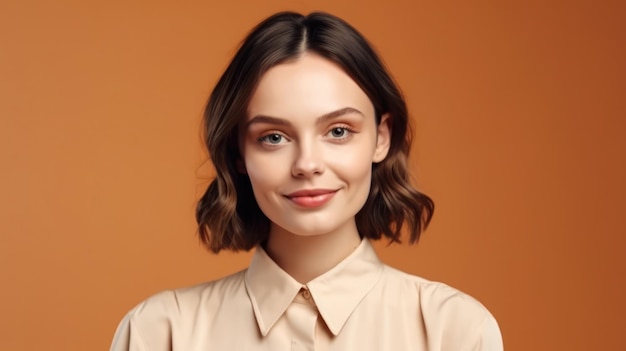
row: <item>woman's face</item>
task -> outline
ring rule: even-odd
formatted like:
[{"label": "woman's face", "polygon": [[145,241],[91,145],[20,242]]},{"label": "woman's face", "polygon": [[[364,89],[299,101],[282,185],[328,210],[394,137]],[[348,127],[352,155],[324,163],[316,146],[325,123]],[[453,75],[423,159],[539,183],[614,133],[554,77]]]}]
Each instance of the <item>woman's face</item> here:
[{"label": "woman's face", "polygon": [[294,61],[275,66],[263,75],[249,103],[245,120],[240,127],[240,147],[243,161],[242,170],[249,176],[256,200],[260,208],[272,223],[270,233],[277,230],[303,236],[327,234],[342,231],[356,231],[354,216],[363,206],[370,191],[372,163],[383,161],[388,151],[390,137],[386,115],[377,127],[373,105],[367,96],[353,80],[336,64],[315,54],[305,53],[302,57]]}]

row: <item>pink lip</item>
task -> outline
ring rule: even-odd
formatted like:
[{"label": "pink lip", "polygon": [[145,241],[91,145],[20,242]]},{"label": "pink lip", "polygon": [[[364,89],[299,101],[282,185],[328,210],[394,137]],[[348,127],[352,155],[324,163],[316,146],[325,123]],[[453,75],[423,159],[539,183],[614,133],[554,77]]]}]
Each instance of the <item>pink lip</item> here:
[{"label": "pink lip", "polygon": [[310,189],[306,190],[302,190],[298,191],[285,195],[285,197],[294,203],[299,206],[304,207],[312,208],[321,206],[328,202],[333,197],[337,190],[325,189]]}]

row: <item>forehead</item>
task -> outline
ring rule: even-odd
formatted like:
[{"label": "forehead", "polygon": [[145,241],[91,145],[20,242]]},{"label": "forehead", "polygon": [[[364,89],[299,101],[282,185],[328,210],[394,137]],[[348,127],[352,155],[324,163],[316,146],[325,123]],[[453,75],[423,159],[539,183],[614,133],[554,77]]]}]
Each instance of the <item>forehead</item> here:
[{"label": "forehead", "polygon": [[258,115],[264,115],[292,119],[318,117],[329,112],[348,107],[357,109],[367,116],[374,116],[374,108],[367,95],[349,75],[345,73],[341,67],[329,60],[313,53],[306,53],[297,60],[277,65],[268,70],[261,78],[252,96],[247,108],[246,121]]}]

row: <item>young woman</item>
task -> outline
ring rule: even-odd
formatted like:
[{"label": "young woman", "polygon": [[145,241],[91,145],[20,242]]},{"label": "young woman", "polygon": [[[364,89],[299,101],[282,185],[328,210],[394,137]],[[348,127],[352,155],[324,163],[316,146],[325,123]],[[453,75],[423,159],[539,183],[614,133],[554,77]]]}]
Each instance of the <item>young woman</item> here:
[{"label": "young woman", "polygon": [[205,141],[218,174],[197,206],[200,237],[211,251],[257,249],[248,269],[219,280],[157,294],[135,307],[120,323],[111,350],[157,351],[178,350],[502,350],[501,336],[495,319],[479,302],[453,288],[396,270],[380,262],[368,240],[385,238],[399,243],[403,227],[410,242],[416,242],[432,216],[433,202],[410,185],[406,163],[411,141],[406,107],[401,94],[367,41],[352,26],[329,14],[315,13],[305,16],[294,13],[279,13],[263,21],[250,33],[212,92],[205,114]]}]

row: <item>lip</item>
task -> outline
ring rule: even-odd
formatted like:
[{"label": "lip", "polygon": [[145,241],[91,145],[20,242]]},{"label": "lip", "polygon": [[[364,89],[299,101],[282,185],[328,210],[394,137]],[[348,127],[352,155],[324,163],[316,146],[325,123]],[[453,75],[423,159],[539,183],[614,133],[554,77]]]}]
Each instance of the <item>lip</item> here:
[{"label": "lip", "polygon": [[290,193],[284,196],[293,203],[300,207],[313,208],[322,206],[331,200],[337,191],[333,189],[305,189]]}]

